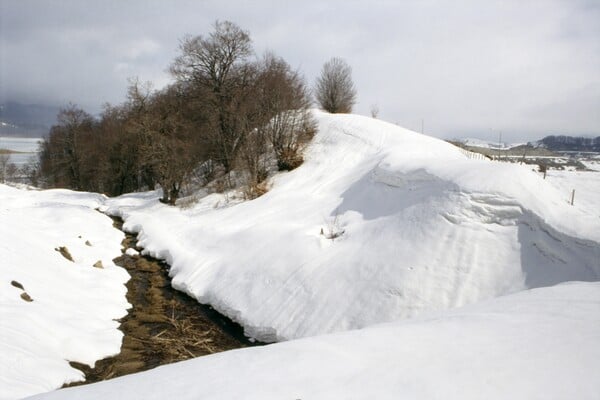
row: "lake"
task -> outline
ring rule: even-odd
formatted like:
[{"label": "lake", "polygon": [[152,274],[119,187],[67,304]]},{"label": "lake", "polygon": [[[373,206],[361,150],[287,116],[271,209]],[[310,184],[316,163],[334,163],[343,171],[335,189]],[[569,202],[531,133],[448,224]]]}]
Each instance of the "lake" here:
[{"label": "lake", "polygon": [[19,167],[29,162],[30,159],[37,156],[38,146],[42,138],[30,138],[8,137],[4,137],[0,136],[0,149],[6,149],[19,152],[15,154],[10,154],[10,162],[15,164]]}]

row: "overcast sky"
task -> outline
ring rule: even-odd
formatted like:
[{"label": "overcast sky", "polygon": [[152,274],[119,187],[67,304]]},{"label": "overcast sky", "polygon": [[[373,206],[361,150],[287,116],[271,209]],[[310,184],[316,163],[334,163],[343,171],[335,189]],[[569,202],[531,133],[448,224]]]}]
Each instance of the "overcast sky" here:
[{"label": "overcast sky", "polygon": [[128,77],[138,76],[160,87],[171,81],[167,68],[178,52],[179,39],[186,34],[196,35],[209,33],[214,20],[230,20],[250,32],[257,55],[270,49],[301,70],[311,85],[324,62],[334,56],[342,57],[351,65],[359,96],[355,113],[368,115],[373,104],[378,105],[380,118],[420,132],[422,118],[426,133],[440,137],[476,137],[497,141],[499,131],[507,141],[535,139],[547,134],[600,135],[600,0],[475,1],[259,1],[174,1],[0,0],[0,100],[61,106],[72,101],[95,114],[104,102],[119,103],[124,99]]}]

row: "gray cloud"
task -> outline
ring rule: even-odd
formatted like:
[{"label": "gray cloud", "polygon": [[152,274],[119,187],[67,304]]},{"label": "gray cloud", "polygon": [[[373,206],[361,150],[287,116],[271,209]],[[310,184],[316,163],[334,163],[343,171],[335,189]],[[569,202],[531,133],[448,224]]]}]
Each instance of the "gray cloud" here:
[{"label": "gray cloud", "polygon": [[53,1],[3,0],[0,5],[0,99],[34,103],[63,104],[72,101],[96,113],[104,102],[118,103],[124,99],[128,77],[134,76],[153,81],[158,88],[169,82],[168,65],[177,53],[178,40],[184,35],[208,33],[215,19],[230,20],[250,31],[258,54],[269,48],[302,70],[309,82],[313,82],[323,62],[333,56],[342,56],[352,65],[359,96],[356,112],[368,115],[371,104],[379,105],[381,118],[418,131],[424,118],[426,132],[438,136],[472,136],[495,139],[499,130],[507,140],[528,139],[551,133],[600,134],[600,23],[600,4],[596,1],[362,1],[296,2],[264,1]]}]

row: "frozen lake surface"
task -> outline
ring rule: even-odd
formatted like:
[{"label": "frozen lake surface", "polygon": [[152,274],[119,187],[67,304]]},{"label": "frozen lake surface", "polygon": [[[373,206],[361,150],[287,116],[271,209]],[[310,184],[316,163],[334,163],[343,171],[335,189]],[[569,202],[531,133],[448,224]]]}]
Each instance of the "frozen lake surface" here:
[{"label": "frozen lake surface", "polygon": [[8,137],[0,137],[0,149],[6,149],[18,152],[18,153],[10,154],[10,161],[18,166],[26,164],[31,158],[36,156],[37,154],[39,143],[43,138],[30,138]]}]

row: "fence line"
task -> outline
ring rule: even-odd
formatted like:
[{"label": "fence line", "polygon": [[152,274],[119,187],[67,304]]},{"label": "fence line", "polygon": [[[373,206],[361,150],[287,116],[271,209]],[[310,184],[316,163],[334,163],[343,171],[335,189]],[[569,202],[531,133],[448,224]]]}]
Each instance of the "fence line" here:
[{"label": "fence line", "polygon": [[489,160],[489,158],[482,154],[481,153],[477,153],[470,151],[464,149],[459,147],[460,151],[468,158],[470,159],[483,160]]}]

